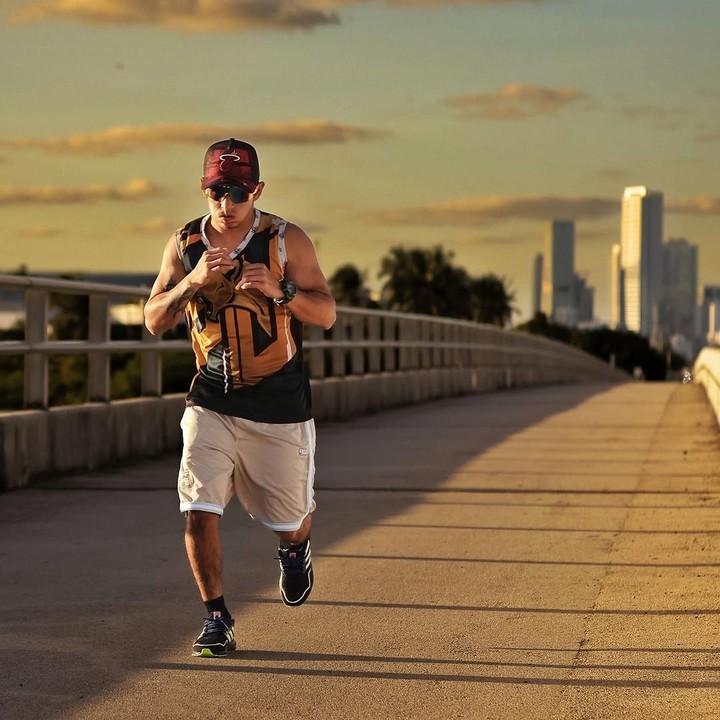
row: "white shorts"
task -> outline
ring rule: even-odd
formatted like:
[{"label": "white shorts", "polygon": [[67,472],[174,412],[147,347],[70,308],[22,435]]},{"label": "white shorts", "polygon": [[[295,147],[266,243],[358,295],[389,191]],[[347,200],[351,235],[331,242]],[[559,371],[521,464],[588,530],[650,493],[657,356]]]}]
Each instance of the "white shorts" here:
[{"label": "white shorts", "polygon": [[313,419],[301,423],[273,424],[256,422],[242,418],[223,415],[199,406],[187,406],[181,421],[184,444],[178,480],[180,511],[200,510],[221,515],[234,493],[251,517],[274,531],[293,531],[298,529],[307,515],[315,509],[314,488],[315,425]]}]

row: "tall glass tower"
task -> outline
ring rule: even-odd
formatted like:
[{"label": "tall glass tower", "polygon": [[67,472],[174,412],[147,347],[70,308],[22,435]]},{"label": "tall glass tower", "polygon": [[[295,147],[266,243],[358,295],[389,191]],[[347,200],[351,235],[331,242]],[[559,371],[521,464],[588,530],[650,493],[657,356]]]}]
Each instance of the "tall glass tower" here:
[{"label": "tall glass tower", "polygon": [[625,317],[623,291],[623,276],[621,258],[621,244],[613,244],[611,251],[610,284],[610,326],[614,329],[625,329]]},{"label": "tall glass tower", "polygon": [[571,326],[575,324],[577,319],[577,311],[574,300],[574,241],[575,235],[574,222],[570,220],[553,220],[546,225],[544,260],[543,264],[542,309],[545,314],[557,322]]},{"label": "tall glass tower", "polygon": [[662,272],[663,250],[662,245],[663,223],[663,193],[651,191],[645,186],[625,187],[622,200],[621,225],[621,255],[625,325],[627,329],[648,337],[652,341],[658,337],[660,328],[659,315],[662,298]]},{"label": "tall glass tower", "polygon": [[664,259],[664,298],[662,318],[663,329],[668,336],[680,334],[690,341],[694,340],[697,334],[696,323],[696,310],[698,302],[698,248],[683,238],[671,238],[663,245]]}]

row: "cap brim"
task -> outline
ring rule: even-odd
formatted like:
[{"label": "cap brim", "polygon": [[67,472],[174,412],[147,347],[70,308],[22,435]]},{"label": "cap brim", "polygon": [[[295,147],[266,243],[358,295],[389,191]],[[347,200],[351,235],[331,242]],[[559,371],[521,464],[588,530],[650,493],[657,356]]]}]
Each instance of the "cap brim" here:
[{"label": "cap brim", "polygon": [[218,184],[233,185],[231,186],[241,187],[251,193],[254,193],[259,185],[259,182],[255,183],[251,181],[240,181],[235,178],[216,177],[214,178],[201,178],[201,189],[204,190],[214,185]]}]

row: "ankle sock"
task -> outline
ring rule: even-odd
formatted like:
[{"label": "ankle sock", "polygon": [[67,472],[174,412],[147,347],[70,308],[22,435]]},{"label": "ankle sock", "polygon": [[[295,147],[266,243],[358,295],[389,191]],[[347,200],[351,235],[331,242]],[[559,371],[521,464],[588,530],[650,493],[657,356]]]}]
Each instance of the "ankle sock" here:
[{"label": "ankle sock", "polygon": [[217,598],[213,599],[203,602],[210,616],[214,612],[220,612],[223,617],[232,618],[225,604],[224,600],[224,596],[220,596]]},{"label": "ankle sock", "polygon": [[296,551],[304,548],[309,539],[309,537],[303,541],[299,543],[289,544],[291,543],[281,542],[280,544],[280,548],[285,551],[290,550],[294,550]]}]

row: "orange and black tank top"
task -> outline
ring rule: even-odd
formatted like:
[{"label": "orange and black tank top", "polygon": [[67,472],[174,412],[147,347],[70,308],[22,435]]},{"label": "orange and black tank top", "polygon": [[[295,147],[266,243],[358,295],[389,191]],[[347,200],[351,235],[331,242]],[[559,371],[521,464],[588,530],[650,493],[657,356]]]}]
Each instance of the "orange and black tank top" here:
[{"label": "orange and black tank top", "polygon": [[[283,219],[256,209],[253,228],[231,255],[237,266],[199,290],[186,306],[186,319],[196,360],[197,371],[187,397],[188,405],[198,405],[223,414],[269,423],[303,422],[311,418],[310,385],[303,367],[302,346],[302,325],[285,306],[280,306],[257,290],[236,289],[243,261],[265,264],[276,278],[282,279],[286,260],[284,237],[286,223]],[[204,229],[210,215],[191,221],[176,233],[177,250],[187,273],[196,266],[209,244]]]}]

